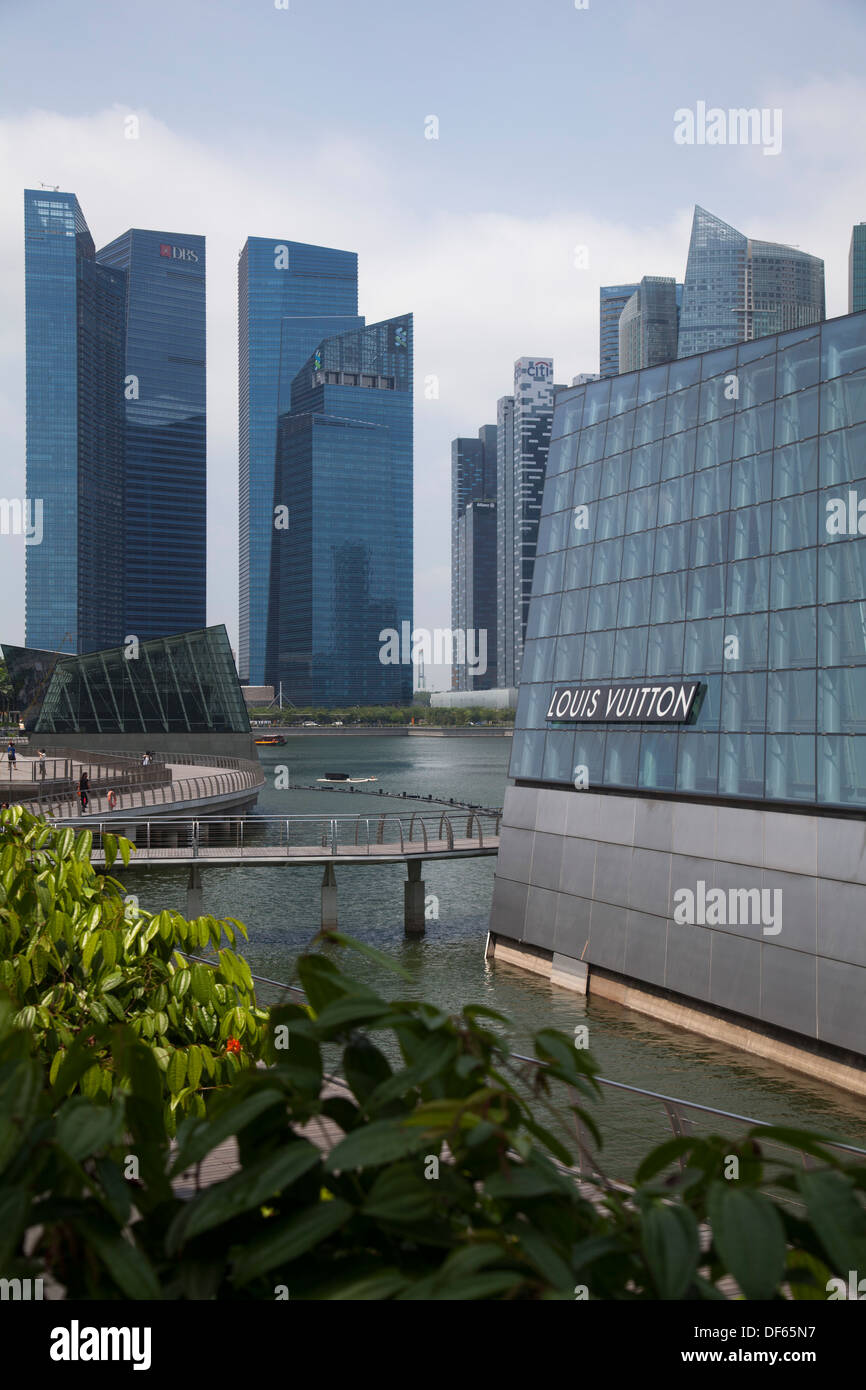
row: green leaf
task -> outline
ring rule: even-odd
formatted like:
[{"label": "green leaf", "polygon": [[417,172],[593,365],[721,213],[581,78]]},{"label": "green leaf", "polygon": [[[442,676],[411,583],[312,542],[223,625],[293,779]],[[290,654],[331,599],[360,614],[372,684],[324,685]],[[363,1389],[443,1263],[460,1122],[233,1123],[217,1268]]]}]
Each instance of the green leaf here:
[{"label": "green leaf", "polygon": [[413,978],[410,972],[402,966],[390,956],[371,946],[367,943],[338,932],[328,932],[328,940],[364,955],[382,967],[399,976],[411,983]]},{"label": "green leaf", "polygon": [[425,1221],[432,1217],[435,1211],[435,1179],[426,1180],[421,1170],[423,1160],[419,1158],[414,1164],[402,1163],[390,1166],[378,1175],[362,1210],[364,1215],[373,1219],[400,1223]]},{"label": "green leaf", "polygon": [[398,1121],[386,1119],[370,1123],[353,1131],[340,1140],[325,1158],[326,1171],[335,1172],[370,1167],[393,1162],[414,1153],[429,1145],[429,1138],[421,1128],[406,1128]]},{"label": "green leaf", "polygon": [[198,1045],[191,1045],[188,1051],[187,1076],[190,1087],[194,1089],[198,1088],[202,1073],[203,1067],[203,1060],[201,1050]]},{"label": "green leaf", "polygon": [[173,1095],[177,1095],[184,1088],[187,1071],[187,1055],[184,1049],[177,1048],[172,1053],[166,1073],[166,1078],[169,1089]]},{"label": "green leaf", "polygon": [[96,1105],[81,1097],[74,1097],[65,1103],[59,1113],[57,1121],[57,1139],[60,1146],[69,1157],[78,1162],[99,1150],[119,1141],[122,1132],[123,1118],[121,1109],[108,1105]]},{"label": "green leaf", "polygon": [[320,1162],[321,1157],[317,1148],[306,1140],[296,1140],[257,1162],[245,1167],[222,1182],[208,1188],[189,1202],[173,1221],[166,1236],[166,1248],[169,1254],[175,1254],[181,1247],[202,1233],[226,1222],[263,1203],[288,1187]]},{"label": "green leaf", "polygon": [[161,1300],[162,1292],[157,1277],[143,1252],[117,1233],[107,1231],[95,1222],[79,1218],[74,1223],[98,1254],[126,1298],[137,1301],[146,1300]]},{"label": "green leaf", "polygon": [[347,1222],[354,1212],[354,1208],[347,1202],[339,1198],[333,1198],[301,1212],[282,1223],[266,1236],[239,1250],[235,1256],[233,1282],[241,1286],[278,1265],[282,1266],[313,1248]]},{"label": "green leaf", "polygon": [[698,1225],[691,1211],[682,1205],[654,1204],[644,1212],[642,1222],[644,1252],[659,1298],[665,1300],[681,1300],[690,1286],[698,1265],[700,1250]]},{"label": "green leaf", "polygon": [[805,1199],[809,1218],[829,1258],[835,1273],[846,1276],[850,1270],[862,1271],[866,1276],[866,1215],[858,1201],[850,1179],[841,1173],[820,1170],[800,1172],[797,1179],[799,1189]]},{"label": "green leaf", "polygon": [[772,1298],[783,1279],[785,1266],[785,1237],[781,1218],[769,1198],[756,1190],[716,1181],[709,1188],[708,1209],[714,1245],[726,1268],[734,1277],[747,1299],[759,1300]]},{"label": "green leaf", "polygon": [[202,1122],[182,1138],[173,1159],[172,1174],[176,1176],[198,1162],[225,1140],[237,1134],[266,1110],[278,1105],[282,1107],[284,1098],[281,1092],[272,1088],[263,1088],[238,1101],[232,1097],[230,1104],[214,1118]]}]

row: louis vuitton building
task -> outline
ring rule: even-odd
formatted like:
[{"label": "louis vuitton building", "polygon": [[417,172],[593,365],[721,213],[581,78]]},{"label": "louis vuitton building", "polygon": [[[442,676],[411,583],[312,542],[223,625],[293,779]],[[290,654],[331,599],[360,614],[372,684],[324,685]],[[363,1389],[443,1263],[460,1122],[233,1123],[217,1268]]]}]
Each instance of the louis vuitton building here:
[{"label": "louis vuitton building", "polygon": [[546,975],[560,985],[605,996],[866,1092],[866,313],[858,313],[560,391],[556,400],[490,929],[488,953]]}]

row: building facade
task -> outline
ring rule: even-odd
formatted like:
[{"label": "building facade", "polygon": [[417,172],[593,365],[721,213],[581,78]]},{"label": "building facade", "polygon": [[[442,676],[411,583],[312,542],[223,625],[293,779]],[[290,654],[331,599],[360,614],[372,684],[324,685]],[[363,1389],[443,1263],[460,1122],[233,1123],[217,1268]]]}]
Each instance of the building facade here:
[{"label": "building facade", "polygon": [[357,256],[353,253],[276,238],[249,237],[240,253],[238,274],[239,410],[239,666],[241,679],[257,685],[265,681],[266,649],[272,599],[270,586],[274,488],[278,416],[291,408],[291,388],[297,372],[324,338],[362,326],[364,319],[358,316]]},{"label": "building facade", "polygon": [[849,313],[866,309],[866,223],[862,222],[853,226],[849,254],[849,278],[848,309]]},{"label": "building facade", "polygon": [[456,611],[452,615],[452,630],[457,644],[456,689],[462,691],[494,689],[497,685],[497,648],[496,633],[497,611],[497,531],[496,500],[476,498],[467,504],[458,522],[456,566],[460,578]]},{"label": "building facade", "polygon": [[699,206],[695,207],[683,292],[678,355],[684,357],[821,321],[825,317],[824,261],[792,247],[750,238]]},{"label": "building facade", "polygon": [[563,391],[557,398],[518,708],[491,923],[495,950],[576,989],[589,988],[653,1013],[847,1083],[866,1058],[866,959],[862,929],[866,903],[866,312]]},{"label": "building facade", "polygon": [[[460,533],[460,523],[470,502],[482,499],[495,502],[497,490],[497,426],[483,425],[475,438],[458,438],[452,441],[451,452],[451,619],[452,631],[465,630],[461,616],[466,611],[468,590],[473,592],[472,606],[482,601],[474,575],[466,567],[466,532]],[[496,664],[495,611],[496,578],[495,565],[496,543],[494,534],[494,572],[489,582],[493,608],[487,641],[494,669]],[[465,662],[452,665],[452,689],[467,689]]]},{"label": "building facade", "polygon": [[617,375],[620,371],[619,362],[619,320],[623,309],[639,287],[638,283],[600,287],[600,358],[599,377],[604,378]]},{"label": "building facade", "polygon": [[627,372],[657,365],[675,358],[677,353],[679,312],[676,281],[671,277],[645,276],[621,312],[618,328],[619,340],[619,372]]},{"label": "building facade", "polygon": [[554,391],[552,359],[523,357],[514,362],[514,395],[502,398],[497,407],[497,557],[498,573],[497,600],[497,676],[499,685],[509,687],[518,685],[525,638],[542,496],[552,420]]},{"label": "building facade", "polygon": [[123,559],[124,585],[124,635],[135,634],[141,641],[204,627],[206,619],[206,359],[205,237],[188,234],[132,229],[98,252],[97,262],[125,273],[125,355],[123,401],[125,410]]},{"label": "building facade", "polygon": [[97,263],[93,241],[75,194],[29,190],[25,191],[26,402],[26,510],[31,513],[33,535],[26,545],[26,642],[37,648],[86,652],[122,639],[124,634],[123,533],[124,501],[124,434],[123,405],[125,276]]},{"label": "building facade", "polygon": [[413,579],[413,323],[409,314],[323,340],[294,378],[291,409],[280,416],[271,515],[283,507],[286,526],[272,526],[270,589],[272,596],[266,655],[267,680],[297,705],[409,704],[412,697],[413,669],[404,635],[412,631]]}]

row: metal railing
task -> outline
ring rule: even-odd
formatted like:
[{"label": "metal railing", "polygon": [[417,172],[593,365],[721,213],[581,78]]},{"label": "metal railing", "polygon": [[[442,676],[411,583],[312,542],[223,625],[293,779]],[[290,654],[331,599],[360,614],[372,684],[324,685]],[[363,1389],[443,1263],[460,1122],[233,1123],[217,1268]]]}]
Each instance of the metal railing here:
[{"label": "metal railing", "polygon": [[[650,1090],[600,1076],[595,1077],[600,1087],[652,1102],[661,1108],[674,1138],[696,1132],[698,1116],[723,1120],[729,1129],[770,1128],[773,1123]],[[578,1145],[578,1159],[575,1170],[579,1177],[600,1176],[600,1171],[592,1161],[591,1140],[585,1128],[575,1116],[574,1120]],[[843,1158],[858,1158],[866,1160],[866,1149],[836,1141],[822,1141],[825,1148]],[[797,1153],[805,1168],[818,1166],[817,1159],[792,1145],[774,1138],[765,1144],[766,1149]],[[306,997],[303,988],[250,973],[254,982]],[[537,1067],[546,1067],[548,1062],[519,1053],[508,1052],[510,1060]],[[217,968],[220,962],[181,951],[186,958]],[[681,1157],[678,1162],[681,1171],[685,1166]],[[573,1089],[569,1088],[570,1095],[577,1099]]]},{"label": "metal railing", "polygon": [[[103,789],[103,783],[88,792],[88,806],[82,809],[79,793],[75,789],[61,795],[49,793],[27,803],[29,809],[37,811],[53,821],[67,820],[86,815],[88,819],[107,813],[134,811],[138,813],[137,819],[142,820],[148,808],[201,800],[263,786],[263,772],[258,764],[248,763],[236,769],[220,771],[209,776],[167,779],[164,773],[161,779],[148,785]],[[121,833],[116,822],[105,827],[112,833]],[[98,821],[92,828],[102,834],[102,825]],[[109,801],[109,790],[114,790],[114,802]]]},{"label": "metal railing", "polygon": [[[372,816],[325,816],[306,814],[286,817],[244,816],[198,818],[163,816],[151,821],[140,815],[126,826],[116,820],[105,822],[95,818],[91,825],[96,850],[101,848],[104,833],[125,835],[139,850],[162,852],[161,857],[172,858],[171,851],[188,849],[193,857],[234,858],[287,857],[300,852],[329,856],[379,856],[395,853],[408,856],[476,849],[494,851],[498,844],[499,814],[414,812],[401,816],[385,812]],[[193,779],[194,786],[203,781],[205,795],[217,778]],[[172,786],[188,786],[187,781]]]}]

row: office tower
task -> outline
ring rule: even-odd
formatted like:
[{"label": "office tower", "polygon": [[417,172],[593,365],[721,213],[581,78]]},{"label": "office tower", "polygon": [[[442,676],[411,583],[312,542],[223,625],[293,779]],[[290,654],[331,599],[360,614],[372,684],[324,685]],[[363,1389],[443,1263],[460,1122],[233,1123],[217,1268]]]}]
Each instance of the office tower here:
[{"label": "office tower", "polygon": [[[866,967],[860,927],[866,908],[866,886],[860,882],[847,917],[831,906],[851,894],[851,866],[859,861],[866,796],[866,567],[862,558],[863,439],[866,428],[866,315],[857,313],[561,392],[557,395],[521,684],[490,929],[515,958],[524,941],[535,972],[544,960],[578,988],[621,990],[624,978],[637,1008],[663,997],[714,1017],[751,1028],[756,1041],[774,1029],[800,1035],[813,1054],[815,1042],[866,1056]],[[698,896],[713,883],[724,890],[704,919],[679,915],[680,892]],[[572,509],[579,498],[589,502],[587,527],[574,529]]]},{"label": "office tower", "polygon": [[412,375],[413,325],[411,313],[324,339],[296,374],[291,391],[291,409],[279,416],[275,477],[269,511],[287,524],[271,528],[270,614],[266,650],[267,680],[296,705],[338,706],[411,702],[414,681],[408,639],[412,629],[413,571],[413,454]]},{"label": "office tower", "polygon": [[853,226],[849,254],[849,273],[848,306],[849,313],[866,309],[866,223],[862,222]]},{"label": "office tower", "polygon": [[619,371],[625,372],[659,364],[677,356],[678,323],[677,288],[675,280],[671,277],[645,276],[622,310],[619,321]]},{"label": "office tower", "polygon": [[619,371],[619,343],[618,328],[620,315],[627,302],[639,287],[637,283],[600,287],[600,362],[599,375],[603,378],[616,375]]},{"label": "office tower", "polygon": [[578,373],[572,380],[571,385],[582,385],[600,379],[599,373]]},{"label": "office tower", "polygon": [[818,322],[825,317],[823,260],[792,247],[751,239],[696,205],[689,248],[681,311],[678,355],[682,357]]},{"label": "office tower", "polygon": [[239,665],[241,678],[253,684],[265,683],[266,647],[272,597],[269,590],[278,414],[289,412],[294,377],[324,338],[363,326],[364,319],[357,314],[357,256],[353,253],[285,240],[250,237],[239,254]]},{"label": "office tower", "polygon": [[196,235],[132,228],[98,252],[96,261],[124,273],[126,286],[124,391],[125,423],[125,494],[123,536],[124,634],[147,640],[205,627],[206,617],[206,374],[205,237]]},{"label": "office tower", "polygon": [[[451,630],[460,630],[463,626],[458,615],[461,607],[465,605],[465,585],[472,582],[461,565],[458,534],[459,524],[469,502],[478,499],[495,500],[497,487],[497,429],[495,425],[484,425],[479,430],[477,437],[457,438],[451,442]],[[456,689],[467,688],[459,682],[464,678],[455,663],[452,667],[452,687]],[[496,652],[494,640],[490,659],[495,667]],[[495,596],[496,578],[494,573],[491,590]]]},{"label": "office tower", "polygon": [[454,564],[458,574],[456,609],[452,611],[452,627],[460,636],[459,656],[454,669],[455,675],[454,688],[461,690],[489,690],[497,687],[497,639],[497,504],[495,499],[474,498],[467,504],[457,523],[457,546]]},{"label": "office tower", "polygon": [[553,408],[553,360],[524,357],[514,363],[514,394],[499,400],[497,412],[497,522],[498,530],[497,553],[498,576],[497,595],[497,675],[500,686],[515,687],[519,679],[529,602]]},{"label": "office tower", "polygon": [[26,388],[26,502],[39,524],[26,546],[26,642],[30,647],[84,653],[123,639],[123,482],[124,274],[97,263],[93,241],[75,194],[25,190]]}]

